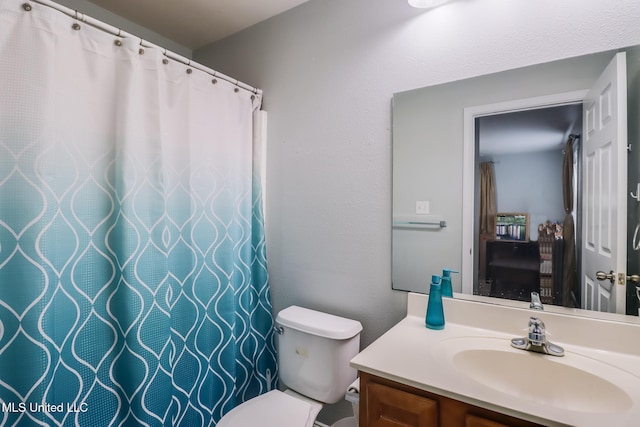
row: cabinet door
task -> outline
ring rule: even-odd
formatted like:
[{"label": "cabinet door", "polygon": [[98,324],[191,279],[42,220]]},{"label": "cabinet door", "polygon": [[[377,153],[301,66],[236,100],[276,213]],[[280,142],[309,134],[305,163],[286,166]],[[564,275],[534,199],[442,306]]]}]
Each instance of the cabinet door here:
[{"label": "cabinet door", "polygon": [[360,379],[361,392],[360,397],[360,410],[359,427],[542,427],[542,425],[523,420],[453,399],[415,388],[363,372],[360,372]]},{"label": "cabinet door", "polygon": [[414,394],[375,383],[367,383],[366,388],[367,404],[366,421],[365,425],[369,427],[438,427],[438,404],[436,400],[423,397]]}]

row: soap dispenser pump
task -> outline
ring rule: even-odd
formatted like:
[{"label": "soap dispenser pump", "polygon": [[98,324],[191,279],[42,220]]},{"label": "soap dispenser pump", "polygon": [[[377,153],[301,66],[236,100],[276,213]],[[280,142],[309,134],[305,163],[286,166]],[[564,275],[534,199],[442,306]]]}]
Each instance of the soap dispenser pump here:
[{"label": "soap dispenser pump", "polygon": [[441,278],[437,275],[433,275],[430,287],[425,323],[427,328],[436,330],[440,330],[444,328],[445,324],[443,305],[442,299]]},{"label": "soap dispenser pump", "polygon": [[453,297],[452,285],[451,278],[451,273],[460,273],[457,271],[446,268],[444,268],[443,271],[441,289],[442,287],[442,297]]}]

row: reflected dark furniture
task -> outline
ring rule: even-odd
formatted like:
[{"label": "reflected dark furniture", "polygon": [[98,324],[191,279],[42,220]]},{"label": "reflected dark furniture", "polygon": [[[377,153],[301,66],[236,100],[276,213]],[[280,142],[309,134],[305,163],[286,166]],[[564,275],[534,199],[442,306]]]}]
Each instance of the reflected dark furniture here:
[{"label": "reflected dark furniture", "polygon": [[531,292],[540,292],[540,254],[537,242],[487,241],[486,246],[486,278],[491,284],[490,296],[525,301],[530,301]]}]

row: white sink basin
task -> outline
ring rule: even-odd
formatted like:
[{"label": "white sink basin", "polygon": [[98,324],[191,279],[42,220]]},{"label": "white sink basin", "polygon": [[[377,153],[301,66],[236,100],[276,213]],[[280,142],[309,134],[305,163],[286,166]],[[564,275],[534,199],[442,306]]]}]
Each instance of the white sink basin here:
[{"label": "white sink basin", "polygon": [[452,366],[454,370],[484,386],[513,397],[566,410],[593,413],[609,413],[626,411],[634,405],[631,397],[640,384],[640,379],[603,361],[567,351],[564,357],[550,356],[512,348],[508,339],[476,337],[460,337],[442,341],[435,347],[441,358]]}]

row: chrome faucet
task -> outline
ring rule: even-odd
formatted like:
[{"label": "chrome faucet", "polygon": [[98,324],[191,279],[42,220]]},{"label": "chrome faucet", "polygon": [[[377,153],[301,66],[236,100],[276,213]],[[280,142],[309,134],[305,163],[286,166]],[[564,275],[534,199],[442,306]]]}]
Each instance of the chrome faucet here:
[{"label": "chrome faucet", "polygon": [[549,342],[546,337],[546,328],[544,322],[540,319],[534,316],[531,316],[529,321],[528,330],[528,336],[521,338],[513,338],[511,341],[511,346],[518,349],[556,356],[564,356],[564,348]]},{"label": "chrome faucet", "polygon": [[536,310],[544,310],[544,307],[542,303],[538,292],[531,292],[531,299],[530,308]]}]

